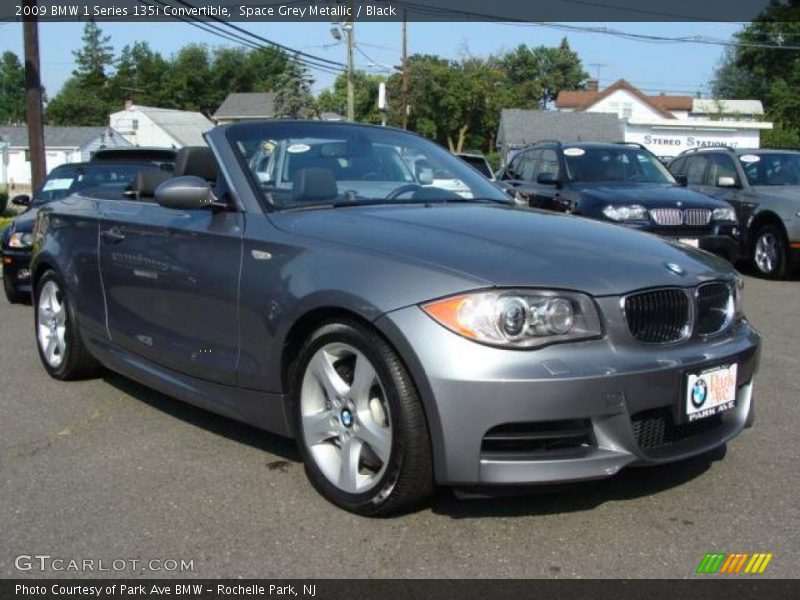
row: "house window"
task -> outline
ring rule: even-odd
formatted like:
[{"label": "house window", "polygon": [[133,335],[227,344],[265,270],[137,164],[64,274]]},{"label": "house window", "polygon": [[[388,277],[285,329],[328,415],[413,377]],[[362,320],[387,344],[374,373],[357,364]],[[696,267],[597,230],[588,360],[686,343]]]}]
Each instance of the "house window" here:
[{"label": "house window", "polygon": [[27,148],[24,152],[24,161],[26,162],[30,162],[31,159],[30,154],[30,150],[28,149]]},{"label": "house window", "polygon": [[132,129],[133,131],[137,131],[139,126],[139,123],[138,119],[133,119],[132,122]]}]

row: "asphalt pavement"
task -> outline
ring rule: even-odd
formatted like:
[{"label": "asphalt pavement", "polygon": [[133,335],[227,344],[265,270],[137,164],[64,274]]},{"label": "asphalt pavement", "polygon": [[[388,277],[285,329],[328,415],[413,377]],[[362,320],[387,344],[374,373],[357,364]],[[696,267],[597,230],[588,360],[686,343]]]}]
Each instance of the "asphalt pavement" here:
[{"label": "asphalt pavement", "polygon": [[[626,470],[611,479],[556,488],[543,488],[517,498],[457,500],[449,490],[440,490],[429,505],[410,515],[374,521],[342,512],[321,498],[307,481],[293,443],[191,407],[111,373],[91,381],[63,383],[50,379],[40,365],[34,344],[32,308],[0,304],[0,577],[235,577],[316,578],[695,577],[696,568],[707,552],[769,552],[775,555],[762,577],[796,577],[800,551],[800,338],[799,281],[771,282],[746,278],[746,313],[764,337],[761,369],[756,382],[758,417],[756,426],[728,444],[726,451],[668,466]],[[92,560],[95,571],[71,571],[72,561]],[[180,572],[170,560],[191,562],[192,570]]]}]

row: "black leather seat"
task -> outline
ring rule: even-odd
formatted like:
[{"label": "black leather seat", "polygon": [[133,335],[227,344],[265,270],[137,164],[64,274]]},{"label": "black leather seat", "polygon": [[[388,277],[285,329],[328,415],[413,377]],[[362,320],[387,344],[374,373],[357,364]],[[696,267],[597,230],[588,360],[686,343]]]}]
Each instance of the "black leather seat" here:
[{"label": "black leather seat", "polygon": [[292,201],[297,202],[324,202],[336,198],[339,194],[335,179],[331,170],[323,168],[303,168],[295,172],[293,179]]},{"label": "black leather seat", "polygon": [[180,148],[176,155],[174,176],[196,176],[211,182],[217,181],[218,169],[216,160],[210,148],[203,146],[187,147]]},{"label": "black leather seat", "polygon": [[153,201],[155,196],[155,189],[162,183],[172,177],[171,173],[155,168],[146,168],[138,172],[132,186],[131,191],[137,201]]}]

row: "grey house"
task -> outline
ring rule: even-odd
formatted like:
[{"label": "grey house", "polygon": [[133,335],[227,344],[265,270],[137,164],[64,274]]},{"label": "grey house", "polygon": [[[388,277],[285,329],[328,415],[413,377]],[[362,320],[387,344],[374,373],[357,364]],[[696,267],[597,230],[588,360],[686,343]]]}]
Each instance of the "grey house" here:
[{"label": "grey house", "polygon": [[211,118],[217,125],[239,121],[273,119],[275,113],[273,93],[230,93]]},{"label": "grey house", "polygon": [[[70,162],[88,161],[96,150],[103,148],[127,147],[131,145],[120,133],[109,127],[75,127],[45,126],[44,131],[45,154],[48,173],[55,166]],[[18,185],[29,185],[31,180],[31,171],[28,132],[27,127],[0,127],[0,145],[2,156],[0,163],[0,184],[7,184],[12,187]]]},{"label": "grey house", "polygon": [[497,145],[504,165],[512,157],[516,150],[528,144],[544,140],[556,140],[564,142],[589,141],[616,142],[624,139],[623,125],[617,115],[608,113],[582,113],[516,109],[502,109],[497,139]]}]

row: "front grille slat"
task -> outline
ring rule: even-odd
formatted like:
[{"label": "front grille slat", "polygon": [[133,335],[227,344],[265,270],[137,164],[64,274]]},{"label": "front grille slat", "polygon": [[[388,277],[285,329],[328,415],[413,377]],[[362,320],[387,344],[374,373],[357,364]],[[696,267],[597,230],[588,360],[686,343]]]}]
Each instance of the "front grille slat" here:
[{"label": "front grille slat", "polygon": [[721,282],[714,282],[699,286],[696,293],[697,309],[697,332],[702,335],[713,335],[726,329],[730,324],[733,318],[733,292],[729,284]]},{"label": "front grille slat", "polygon": [[691,314],[689,296],[680,288],[667,288],[628,295],[624,301],[624,310],[629,330],[634,337],[641,342],[655,344],[675,342],[683,339],[690,329],[690,322]]},{"label": "front grille slat", "polygon": [[690,226],[704,226],[710,223],[712,215],[712,211],[708,209],[686,209],[684,212],[684,224]]},{"label": "front grille slat", "polygon": [[712,213],[711,209],[695,208],[691,208],[683,210],[676,208],[656,208],[648,210],[651,218],[657,225],[673,227],[682,226],[699,227],[708,225],[711,221]]}]

